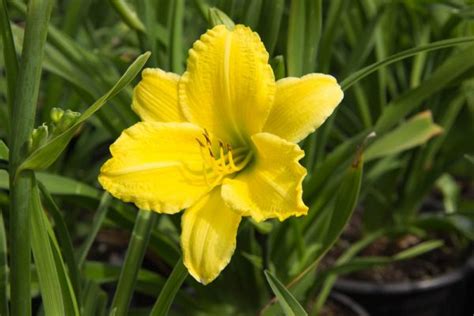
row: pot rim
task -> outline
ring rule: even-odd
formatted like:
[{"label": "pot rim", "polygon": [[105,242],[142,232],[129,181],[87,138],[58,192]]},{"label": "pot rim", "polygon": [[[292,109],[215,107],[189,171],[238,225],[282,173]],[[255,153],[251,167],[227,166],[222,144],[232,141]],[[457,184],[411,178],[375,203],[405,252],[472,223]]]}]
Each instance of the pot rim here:
[{"label": "pot rim", "polygon": [[474,271],[474,256],[470,256],[464,265],[457,268],[442,275],[427,280],[413,281],[408,281],[388,283],[383,284],[369,281],[363,281],[338,278],[334,287],[336,291],[349,292],[353,293],[356,292],[362,294],[410,294],[434,290],[456,283]]},{"label": "pot rim", "polygon": [[359,316],[369,316],[369,313],[357,302],[348,296],[337,291],[331,291],[329,297],[336,302],[350,309],[354,312]]}]

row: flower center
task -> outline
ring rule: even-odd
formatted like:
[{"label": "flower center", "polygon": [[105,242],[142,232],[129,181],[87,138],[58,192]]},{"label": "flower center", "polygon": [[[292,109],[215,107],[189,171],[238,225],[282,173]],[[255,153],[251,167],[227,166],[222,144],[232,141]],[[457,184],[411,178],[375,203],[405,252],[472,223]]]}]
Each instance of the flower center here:
[{"label": "flower center", "polygon": [[213,142],[206,129],[203,130],[202,139],[196,138],[196,140],[199,144],[203,161],[203,174],[206,182],[209,186],[213,187],[218,184],[227,176],[240,171],[252,160],[252,152],[247,147],[241,147],[233,149],[231,145],[218,140],[217,143]]}]

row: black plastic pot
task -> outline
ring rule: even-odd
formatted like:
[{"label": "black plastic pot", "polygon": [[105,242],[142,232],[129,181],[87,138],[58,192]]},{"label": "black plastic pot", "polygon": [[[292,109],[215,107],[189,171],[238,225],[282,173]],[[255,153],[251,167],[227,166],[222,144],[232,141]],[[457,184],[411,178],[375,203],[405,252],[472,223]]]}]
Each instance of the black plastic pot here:
[{"label": "black plastic pot", "polygon": [[368,312],[360,305],[353,300],[349,297],[341,293],[336,292],[332,291],[330,295],[330,299],[340,305],[351,311],[354,315],[361,316],[369,316]]},{"label": "black plastic pot", "polygon": [[472,304],[474,297],[472,290],[472,286],[469,281],[472,277],[474,273],[474,257],[471,257],[464,266],[446,274],[429,280],[420,281],[385,284],[344,279],[341,279],[336,282],[334,289],[349,296],[366,308],[370,315],[379,316],[448,316],[473,315]]}]

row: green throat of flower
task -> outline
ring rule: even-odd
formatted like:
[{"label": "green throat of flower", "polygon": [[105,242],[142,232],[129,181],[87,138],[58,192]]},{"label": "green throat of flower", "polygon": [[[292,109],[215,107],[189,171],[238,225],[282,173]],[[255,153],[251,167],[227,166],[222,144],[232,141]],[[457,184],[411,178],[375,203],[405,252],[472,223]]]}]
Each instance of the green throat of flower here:
[{"label": "green throat of flower", "polygon": [[213,187],[221,183],[224,178],[230,176],[234,176],[241,171],[252,161],[253,153],[248,147],[242,147],[234,148],[228,143],[218,140],[217,143],[212,141],[206,129],[204,129],[201,139],[195,138],[200,148],[204,164],[203,165],[203,175],[208,186]]}]

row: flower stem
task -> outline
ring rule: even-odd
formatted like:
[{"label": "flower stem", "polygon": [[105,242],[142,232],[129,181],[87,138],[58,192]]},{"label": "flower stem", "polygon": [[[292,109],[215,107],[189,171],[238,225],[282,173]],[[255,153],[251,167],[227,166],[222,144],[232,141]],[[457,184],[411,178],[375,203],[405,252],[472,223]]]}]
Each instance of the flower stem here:
[{"label": "flower stem", "polygon": [[179,259],[174,268],[172,272],[168,278],[149,316],[166,316],[177,293],[185,279],[187,278],[188,274],[187,270],[183,263],[182,259]]},{"label": "flower stem", "polygon": [[138,273],[148,245],[151,233],[158,215],[157,213],[150,211],[140,210],[137,216],[129,245],[126,253],[125,260],[119,279],[116,292],[111,307],[111,314],[118,316],[127,315],[127,311],[131,300]]},{"label": "flower stem", "polygon": [[33,172],[29,171],[17,174],[17,168],[27,156],[27,144],[34,125],[36,107],[42,68],[43,50],[47,34],[47,28],[54,0],[30,0],[26,22],[23,49],[16,86],[14,105],[11,115],[10,156],[10,167],[9,171],[10,177],[10,231],[11,311],[12,315],[31,315],[30,286],[30,265],[31,261],[30,232],[30,222],[29,203],[34,176]]}]

